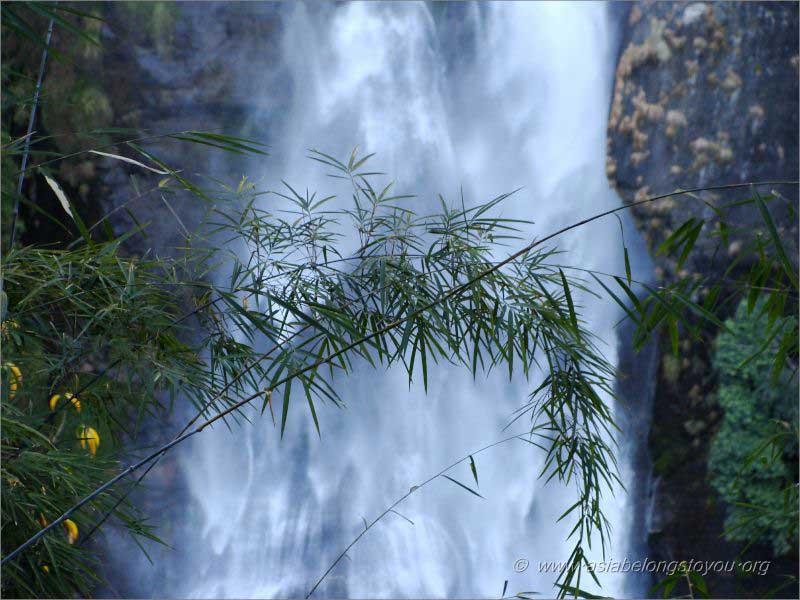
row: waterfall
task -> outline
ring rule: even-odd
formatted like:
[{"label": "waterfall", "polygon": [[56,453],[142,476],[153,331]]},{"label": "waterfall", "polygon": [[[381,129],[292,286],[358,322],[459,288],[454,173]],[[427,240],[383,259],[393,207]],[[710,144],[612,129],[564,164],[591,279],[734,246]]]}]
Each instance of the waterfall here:
[{"label": "waterfall", "polygon": [[[456,25],[440,6],[399,3],[358,3],[320,6],[292,5],[283,19],[282,48],[287,89],[265,86],[262,94],[291,94],[288,111],[254,114],[253,121],[269,121],[273,154],[257,174],[262,185],[275,187],[280,179],[324,193],[332,183],[305,155],[310,146],[341,157],[357,144],[363,152],[376,152],[375,165],[395,179],[398,191],[415,193],[417,210],[433,209],[436,194],[476,202],[522,187],[502,207],[503,216],[534,220],[525,237],[541,235],[619,204],[605,179],[605,127],[612,81],[613,43],[606,6],[598,3],[504,3],[462,6]],[[319,440],[305,405],[292,404],[283,441],[268,416],[234,428],[216,427],[177,451],[190,507],[166,534],[175,550],[159,555],[160,567],[149,583],[162,595],[209,597],[282,597],[304,595],[335,557],[365,525],[411,487],[472,450],[500,438],[511,413],[525,402],[532,384],[496,373],[474,379],[463,369],[445,367],[432,372],[427,393],[399,370],[375,371],[364,368],[336,383],[347,408],[318,407],[322,436]],[[574,500],[570,490],[536,480],[544,458],[534,447],[506,444],[476,457],[482,500],[440,479],[414,494],[398,508],[414,525],[393,513],[366,534],[316,591],[318,597],[496,597],[508,579],[508,593],[533,591],[552,596],[555,573],[539,573],[538,561],[566,561],[572,546],[565,540],[572,523],[555,521]],[[558,239],[566,264],[619,274],[622,258],[618,222],[611,217]],[[579,297],[587,323],[605,344],[606,356],[614,363],[618,349],[613,324],[619,316],[612,304],[586,295]],[[614,526],[610,557],[625,558],[633,524],[626,494],[606,495],[604,510]],[[625,592],[623,575],[604,575],[602,593],[619,596]],[[270,69],[254,55],[248,73]],[[467,465],[452,475],[466,482],[472,479]],[[520,574],[513,567],[520,558],[531,562]],[[630,467],[622,461],[622,479],[630,480]],[[597,590],[586,577],[580,587]]]}]

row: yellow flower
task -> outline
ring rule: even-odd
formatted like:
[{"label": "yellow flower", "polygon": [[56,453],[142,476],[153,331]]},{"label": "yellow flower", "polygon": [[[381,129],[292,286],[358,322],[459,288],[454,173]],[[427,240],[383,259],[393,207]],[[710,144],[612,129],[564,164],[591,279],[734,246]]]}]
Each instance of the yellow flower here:
[{"label": "yellow flower", "polygon": [[[81,412],[81,404],[79,399],[71,393],[65,393],[64,395],[65,399],[71,402],[77,412]],[[58,403],[61,397],[61,394],[56,394],[51,397],[49,404],[51,412],[55,411]]]},{"label": "yellow flower", "polygon": [[19,325],[13,320],[4,320],[0,325],[0,332],[2,332],[3,337],[7,337],[10,335],[10,331],[13,330],[19,329]]},{"label": "yellow flower", "polygon": [[48,521],[47,520],[42,513],[39,513],[39,515],[37,519],[38,523],[44,528],[48,525]]},{"label": "yellow flower", "polygon": [[78,432],[78,436],[82,448],[89,450],[92,455],[96,454],[97,449],[100,444],[100,437],[96,430],[90,427],[81,426]]},{"label": "yellow flower", "polygon": [[77,541],[79,533],[78,528],[74,521],[70,519],[66,519],[63,524],[67,532],[67,537],[69,544],[73,544]]},{"label": "yellow flower", "polygon": [[48,574],[50,569],[49,570],[49,566],[46,564],[42,566],[42,569],[44,573]]},{"label": "yellow flower", "polygon": [[9,380],[9,400],[13,399],[19,386],[22,382],[22,374],[19,368],[13,363],[10,362],[5,365],[10,371]]}]

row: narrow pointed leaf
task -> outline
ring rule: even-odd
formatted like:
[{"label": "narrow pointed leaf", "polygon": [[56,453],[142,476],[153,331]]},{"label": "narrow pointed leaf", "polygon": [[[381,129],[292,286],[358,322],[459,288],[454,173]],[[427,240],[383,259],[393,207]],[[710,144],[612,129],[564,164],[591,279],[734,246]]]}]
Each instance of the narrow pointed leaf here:
[{"label": "narrow pointed leaf", "polygon": [[450,477],[446,475],[442,475],[442,476],[476,496],[485,499],[482,495],[477,492],[469,487]]},{"label": "narrow pointed leaf", "polygon": [[470,464],[470,468],[474,478],[477,486],[479,487],[478,476],[476,466],[474,459],[472,455],[469,456]]}]

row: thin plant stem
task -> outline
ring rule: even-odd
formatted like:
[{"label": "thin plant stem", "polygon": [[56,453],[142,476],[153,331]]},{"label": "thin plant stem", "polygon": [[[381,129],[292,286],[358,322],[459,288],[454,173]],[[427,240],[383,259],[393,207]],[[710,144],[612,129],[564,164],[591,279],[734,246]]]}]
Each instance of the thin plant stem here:
[{"label": "thin plant stem", "polygon": [[376,524],[411,495],[427,485],[453,468],[466,461],[471,457],[502,444],[517,439],[528,441],[520,434],[509,437],[499,440],[472,452],[460,458],[423,482],[410,488],[408,492],[403,495],[388,507],[377,517],[370,523],[349,543],[312,587],[304,598],[308,599],[329,574],[346,555],[349,550]]},{"label": "thin plant stem", "polygon": [[46,36],[45,45],[42,55],[34,96],[25,139],[21,165],[12,215],[9,248],[13,248],[16,235],[16,227],[18,218],[20,199],[29,155],[30,143],[33,131],[40,93],[42,83],[48,55],[54,24],[52,17],[49,22]]}]

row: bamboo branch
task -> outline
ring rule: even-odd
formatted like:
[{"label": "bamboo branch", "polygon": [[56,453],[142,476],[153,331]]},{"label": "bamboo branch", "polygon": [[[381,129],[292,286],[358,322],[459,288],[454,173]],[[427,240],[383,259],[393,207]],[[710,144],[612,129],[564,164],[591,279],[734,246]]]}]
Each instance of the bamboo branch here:
[{"label": "bamboo branch", "polygon": [[[300,336],[310,329],[313,325],[309,324],[296,331],[280,344],[274,346],[269,350],[253,359],[246,367],[230,380],[218,394],[204,403],[193,417],[183,427],[176,437],[183,435],[202,415],[209,406],[220,399],[221,395],[239,380],[251,371],[258,363],[267,358],[276,350]],[[87,534],[78,542],[78,546],[85,544],[92,536],[108,519],[136,488],[153,468],[157,465],[163,454],[158,456],[128,489],[103,515]],[[392,286],[388,285],[373,291],[370,295],[378,294]],[[358,298],[344,304],[344,308],[362,299],[362,298]],[[319,266],[323,266],[348,259],[338,259]],[[307,268],[306,264],[294,270],[294,272]]]},{"label": "bamboo branch", "polygon": [[[272,385],[270,389],[276,388],[347,353],[353,349],[376,338],[421,315],[444,302],[463,293],[476,283],[539,246],[565,233],[607,216],[612,215],[627,209],[669,197],[705,191],[737,189],[759,185],[776,185],[781,184],[798,185],[799,181],[783,180],[779,181],[753,182],[729,184],[680,190],[655,196],[636,202],[607,210],[562,228],[542,238],[535,239],[530,243],[463,284],[457,286],[404,317],[391,322],[381,328],[346,345],[337,351],[330,354],[285,376]],[[262,396],[268,390],[259,390],[203,422],[194,429],[177,437],[127,468],[100,486],[2,559],[0,564],[4,564],[17,556],[61,523],[77,510],[118,482],[187,439],[202,432],[205,428],[243,407],[256,398]],[[227,385],[215,398],[222,398],[228,388]]]}]

